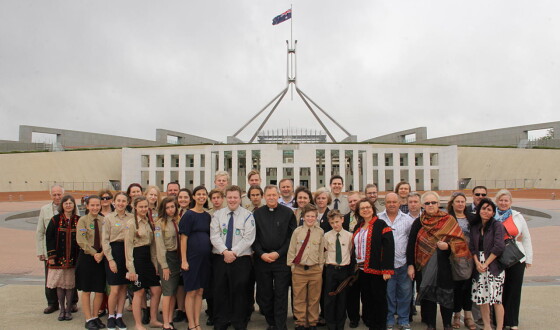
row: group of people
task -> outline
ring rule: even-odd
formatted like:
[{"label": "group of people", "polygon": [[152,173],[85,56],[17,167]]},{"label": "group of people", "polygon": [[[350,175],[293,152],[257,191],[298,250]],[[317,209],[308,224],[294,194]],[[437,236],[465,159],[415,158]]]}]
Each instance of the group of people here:
[{"label": "group of people", "polygon": [[[249,187],[245,195],[237,185],[230,185],[228,172],[217,171],[212,191],[198,185],[192,192],[170,181],[165,195],[156,187],[131,184],[125,192],[102,191],[85,199],[86,215],[79,217],[75,200],[58,185],[51,188],[52,203],[42,207],[37,228],[37,256],[45,263],[47,314],[60,309],[58,321],[70,320],[76,310],[77,290],[82,291],[81,300],[86,329],[126,329],[122,316],[127,296],[132,295],[132,308],[136,329],[145,329],[145,324],[167,330],[186,317],[189,330],[201,329],[202,300],[206,298],[208,319],[205,324],[218,329],[246,329],[256,302],[267,323],[267,330],[286,330],[290,287],[295,329],[303,330],[325,325],[330,329],[344,329],[347,317],[351,328],[358,327],[360,320],[370,329],[409,329],[417,305],[421,306],[421,319],[428,329],[435,329],[438,303],[445,329],[460,328],[462,317],[465,327],[476,329],[475,321],[482,319],[485,330],[494,322],[498,329],[508,326],[517,330],[523,271],[533,263],[530,235],[522,215],[511,208],[512,196],[506,189],[497,193],[495,201],[488,199],[486,187],[473,188],[473,203],[469,206],[464,192],[453,193],[444,212],[438,194],[431,191],[422,194],[411,192],[409,183],[401,182],[385,196],[383,211],[376,184],[367,184],[363,192],[343,193],[344,181],[338,174],[330,178],[329,188],[320,188],[314,193],[305,187],[294,189],[292,179],[283,179],[276,185],[261,186],[260,172],[253,170],[247,176]],[[525,256],[520,262],[506,269],[498,262],[506,237],[513,237]],[[98,316],[105,299],[108,312],[106,325]],[[159,322],[160,298],[163,321]],[[496,311],[491,319],[490,305]]]}]

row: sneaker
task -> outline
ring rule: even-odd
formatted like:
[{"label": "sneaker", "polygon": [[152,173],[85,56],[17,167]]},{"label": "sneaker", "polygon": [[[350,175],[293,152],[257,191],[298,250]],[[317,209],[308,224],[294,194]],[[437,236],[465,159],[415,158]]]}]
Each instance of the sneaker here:
[{"label": "sneaker", "polygon": [[411,328],[410,324],[403,324],[405,325],[401,325],[401,330],[411,330]]},{"label": "sneaker", "polygon": [[90,320],[85,323],[85,329],[92,330],[97,330],[99,329],[95,320]]},{"label": "sneaker", "polygon": [[113,317],[111,317],[107,319],[107,329],[110,330],[116,330],[116,319]]},{"label": "sneaker", "polygon": [[116,318],[116,327],[121,330],[127,330],[127,327],[122,318],[123,317],[118,317],[120,318]]},{"label": "sneaker", "polygon": [[97,318],[93,320],[96,322],[96,323],[99,329],[103,329],[106,328],[106,325],[102,322],[100,318]]},{"label": "sneaker", "polygon": [[393,330],[393,325],[387,325],[386,328],[386,330]]}]

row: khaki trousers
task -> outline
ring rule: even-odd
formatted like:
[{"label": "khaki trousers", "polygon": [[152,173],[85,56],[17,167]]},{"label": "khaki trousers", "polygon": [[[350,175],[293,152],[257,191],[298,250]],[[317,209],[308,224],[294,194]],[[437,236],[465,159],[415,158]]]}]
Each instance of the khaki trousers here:
[{"label": "khaki trousers", "polygon": [[295,322],[296,326],[303,326],[305,327],[316,326],[319,319],[319,304],[322,286],[322,269],[319,265],[309,266],[296,265],[292,270],[293,309],[293,313],[297,320]]}]

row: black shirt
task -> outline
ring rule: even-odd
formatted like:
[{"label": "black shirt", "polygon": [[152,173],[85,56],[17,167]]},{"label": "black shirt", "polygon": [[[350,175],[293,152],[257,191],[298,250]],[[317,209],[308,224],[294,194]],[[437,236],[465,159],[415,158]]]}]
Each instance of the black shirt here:
[{"label": "black shirt", "polygon": [[280,257],[276,260],[285,262],[289,246],[292,233],[297,226],[295,215],[291,208],[278,204],[277,208],[271,209],[266,205],[257,209],[254,213],[256,228],[256,235],[255,240],[252,246],[255,253],[256,257],[260,258],[264,253],[277,252]]}]

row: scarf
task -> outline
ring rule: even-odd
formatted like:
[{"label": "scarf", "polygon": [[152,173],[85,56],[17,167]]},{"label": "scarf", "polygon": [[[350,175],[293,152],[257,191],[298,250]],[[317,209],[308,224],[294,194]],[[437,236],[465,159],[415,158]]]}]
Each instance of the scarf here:
[{"label": "scarf", "polygon": [[504,222],[507,219],[512,216],[512,210],[510,207],[508,210],[503,211],[499,209],[498,209],[496,214],[495,215],[495,219],[500,222]]},{"label": "scarf", "polygon": [[437,248],[437,241],[443,241],[448,243],[453,258],[462,258],[471,256],[461,228],[455,218],[445,212],[439,211],[433,215],[429,215],[425,212],[421,215],[420,219],[422,226],[418,233],[415,249],[415,261],[417,270],[424,268]]}]

